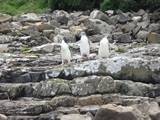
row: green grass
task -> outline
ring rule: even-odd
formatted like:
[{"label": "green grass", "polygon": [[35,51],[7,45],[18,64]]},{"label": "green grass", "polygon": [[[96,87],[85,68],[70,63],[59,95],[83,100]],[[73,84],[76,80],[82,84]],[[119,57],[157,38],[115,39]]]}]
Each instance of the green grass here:
[{"label": "green grass", "polygon": [[11,15],[15,15],[23,13],[32,12],[39,13],[43,12],[47,9],[48,5],[48,1],[47,3],[48,0],[0,0],[0,12],[2,13],[6,13]]}]

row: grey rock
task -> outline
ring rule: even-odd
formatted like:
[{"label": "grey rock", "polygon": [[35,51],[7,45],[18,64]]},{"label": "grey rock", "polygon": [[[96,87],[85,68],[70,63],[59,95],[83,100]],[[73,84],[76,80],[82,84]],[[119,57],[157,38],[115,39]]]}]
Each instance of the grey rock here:
[{"label": "grey rock", "polygon": [[[77,77],[89,75],[108,75],[108,74],[113,76],[113,78],[120,79],[131,79],[134,81],[154,83],[159,83],[157,70],[159,70],[159,58],[157,57],[151,57],[145,56],[146,52],[144,52],[148,49],[149,50],[154,49],[156,48],[154,47],[158,45],[152,45],[153,46],[143,47],[138,49],[134,49],[123,55],[116,57],[110,58],[103,60],[95,60],[87,62],[87,61],[80,64],[73,65],[63,70],[64,69],[55,69],[58,75],[58,70],[59,72],[59,76],[60,76],[67,79],[71,79]],[[50,73],[52,73],[54,72],[54,68],[52,72],[51,70]],[[136,56],[138,57],[133,57]]]},{"label": "grey rock", "polygon": [[138,21],[137,26],[142,28],[144,30],[149,30],[147,29],[149,25],[149,21],[141,21],[143,22],[139,22]]},{"label": "grey rock", "polygon": [[151,32],[156,32],[160,31],[160,24],[158,23],[153,23],[149,25],[149,27],[148,31]]},{"label": "grey rock", "polygon": [[73,84],[71,84],[71,86],[72,94],[75,95],[82,96],[95,93],[96,91],[96,89],[94,88],[96,88],[99,81],[100,81],[100,77],[92,76],[91,77],[81,78],[74,79]]},{"label": "grey rock", "polygon": [[139,31],[136,36],[136,38],[141,39],[145,41],[149,33],[148,31]]},{"label": "grey rock", "polygon": [[116,42],[123,43],[131,43],[132,42],[131,35],[128,33],[124,34],[120,32],[119,32],[112,34],[114,40],[119,40]]},{"label": "grey rock", "polygon": [[89,36],[89,40],[93,42],[93,43],[96,42],[100,42],[100,40],[105,36],[98,34],[96,35]]},{"label": "grey rock", "polygon": [[104,13],[98,10],[93,10],[90,14],[90,18],[93,19],[98,19],[103,21],[107,23],[108,24],[112,24],[112,21],[111,21],[109,16],[108,16]]},{"label": "grey rock", "polygon": [[88,19],[90,20],[86,20],[84,23],[84,24],[87,28],[88,33],[95,34],[100,34],[111,33],[113,31],[114,27],[113,25],[110,25],[100,20],[96,19]]},{"label": "grey rock", "polygon": [[97,88],[98,93],[113,93],[114,91],[115,86],[114,83],[113,79],[110,77],[102,77],[101,80],[98,85]]},{"label": "grey rock", "polygon": [[72,114],[68,114],[70,115],[63,115],[59,117],[60,119],[61,120],[74,120],[72,119],[79,120],[93,120],[91,119],[93,118],[88,115]]},{"label": "grey rock", "polygon": [[125,24],[129,19],[127,15],[123,13],[120,13],[118,17],[118,22],[122,24]]},{"label": "grey rock", "polygon": [[[55,29],[55,32],[57,35],[59,35],[63,37],[66,39],[66,42],[76,42],[76,38],[75,38],[74,34],[71,33],[72,32],[66,29],[59,29],[59,28],[57,28]],[[59,42],[59,41],[54,40],[55,42]],[[60,42],[61,42],[61,41]]]},{"label": "grey rock", "polygon": [[33,95],[37,97],[53,97],[59,94],[70,94],[71,92],[68,84],[67,81],[62,80],[58,79],[57,80],[55,79],[56,80],[51,80],[42,82],[36,85],[34,89]]},{"label": "grey rock", "polygon": [[57,11],[59,10],[57,10],[53,12],[53,16],[54,16],[57,22],[63,25],[63,24],[67,25],[69,18],[69,14],[66,12],[62,10]]},{"label": "grey rock", "polygon": [[31,51],[35,52],[39,52],[50,53],[54,51],[55,45],[54,43],[46,43],[48,44],[44,44],[40,46],[34,47],[33,47]]},{"label": "grey rock", "polygon": [[131,19],[135,22],[140,22],[142,19],[142,17],[140,16],[135,16]]},{"label": "grey rock", "polygon": [[21,99],[17,101],[10,101],[6,100],[0,101],[0,109],[1,107],[0,111],[2,114],[9,115],[14,115],[18,114],[19,115],[38,115],[44,112],[44,111],[46,112],[50,110],[50,108],[46,106],[45,108],[46,101],[35,100],[29,99],[25,98],[27,99]]},{"label": "grey rock", "polygon": [[0,44],[0,53],[6,52],[10,51],[9,50],[8,44]]},{"label": "grey rock", "polygon": [[55,97],[50,101],[47,103],[49,105],[54,109],[58,107],[72,107],[76,104],[77,100],[77,98],[70,96],[66,96],[68,95],[64,96]]},{"label": "grey rock", "polygon": [[33,13],[26,13],[28,14],[24,14],[19,17],[20,21],[25,22],[38,22],[42,20],[40,18],[37,14]]},{"label": "grey rock", "polygon": [[7,22],[5,23],[1,23],[0,26],[0,33],[7,34],[7,33],[11,33],[12,31],[11,24]]},{"label": "grey rock", "polygon": [[96,113],[95,120],[113,120],[111,119],[116,120],[130,120],[128,119],[133,120],[140,120],[142,119],[141,115],[142,117],[141,113],[142,114],[141,112],[131,107],[127,107],[119,106],[112,104],[114,105],[110,104],[107,104],[109,105],[104,106]]},{"label": "grey rock", "polygon": [[5,23],[3,22],[11,21],[12,17],[12,16],[5,14],[0,13],[0,23]]},{"label": "grey rock", "polygon": [[98,94],[94,94],[96,95],[92,95],[84,97],[80,97],[77,101],[77,105],[83,106],[94,105],[103,105],[104,103],[104,101],[102,95]]},{"label": "grey rock", "polygon": [[142,9],[140,9],[136,14],[140,16],[144,15],[146,12]]}]

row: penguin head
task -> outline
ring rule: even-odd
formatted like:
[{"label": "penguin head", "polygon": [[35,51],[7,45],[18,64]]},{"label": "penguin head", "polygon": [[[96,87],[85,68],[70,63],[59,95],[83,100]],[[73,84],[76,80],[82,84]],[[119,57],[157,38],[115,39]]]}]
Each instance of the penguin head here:
[{"label": "penguin head", "polygon": [[80,35],[81,36],[86,35],[86,33],[85,32],[81,32]]},{"label": "penguin head", "polygon": [[104,37],[108,38],[109,37],[109,33],[105,33],[107,34],[104,34]]}]

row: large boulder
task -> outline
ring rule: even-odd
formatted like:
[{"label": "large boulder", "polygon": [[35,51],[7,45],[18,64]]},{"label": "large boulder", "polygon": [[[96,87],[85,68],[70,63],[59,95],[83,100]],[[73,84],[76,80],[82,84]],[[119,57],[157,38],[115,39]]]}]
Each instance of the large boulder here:
[{"label": "large boulder", "polygon": [[84,24],[87,28],[88,33],[92,34],[92,35],[96,34],[100,34],[111,33],[113,31],[114,27],[113,25],[110,25],[103,21],[98,19],[88,19],[84,21]]}]

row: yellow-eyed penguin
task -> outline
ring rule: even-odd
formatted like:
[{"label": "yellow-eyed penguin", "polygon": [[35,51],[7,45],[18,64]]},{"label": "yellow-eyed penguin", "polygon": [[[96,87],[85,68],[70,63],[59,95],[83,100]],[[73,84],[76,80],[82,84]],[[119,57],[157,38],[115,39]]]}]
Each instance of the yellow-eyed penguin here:
[{"label": "yellow-eyed penguin", "polygon": [[109,57],[110,54],[109,45],[108,35],[105,35],[104,39],[103,37],[102,40],[100,42],[99,51],[98,49],[98,54],[99,58],[105,58]]},{"label": "yellow-eyed penguin", "polygon": [[85,32],[81,32],[80,46],[80,51],[82,58],[88,58],[90,53],[90,49],[88,37],[87,37]]},{"label": "yellow-eyed penguin", "polygon": [[63,40],[65,39],[62,39],[61,46],[61,52],[62,64],[70,64],[71,60],[71,54],[68,44]]}]

